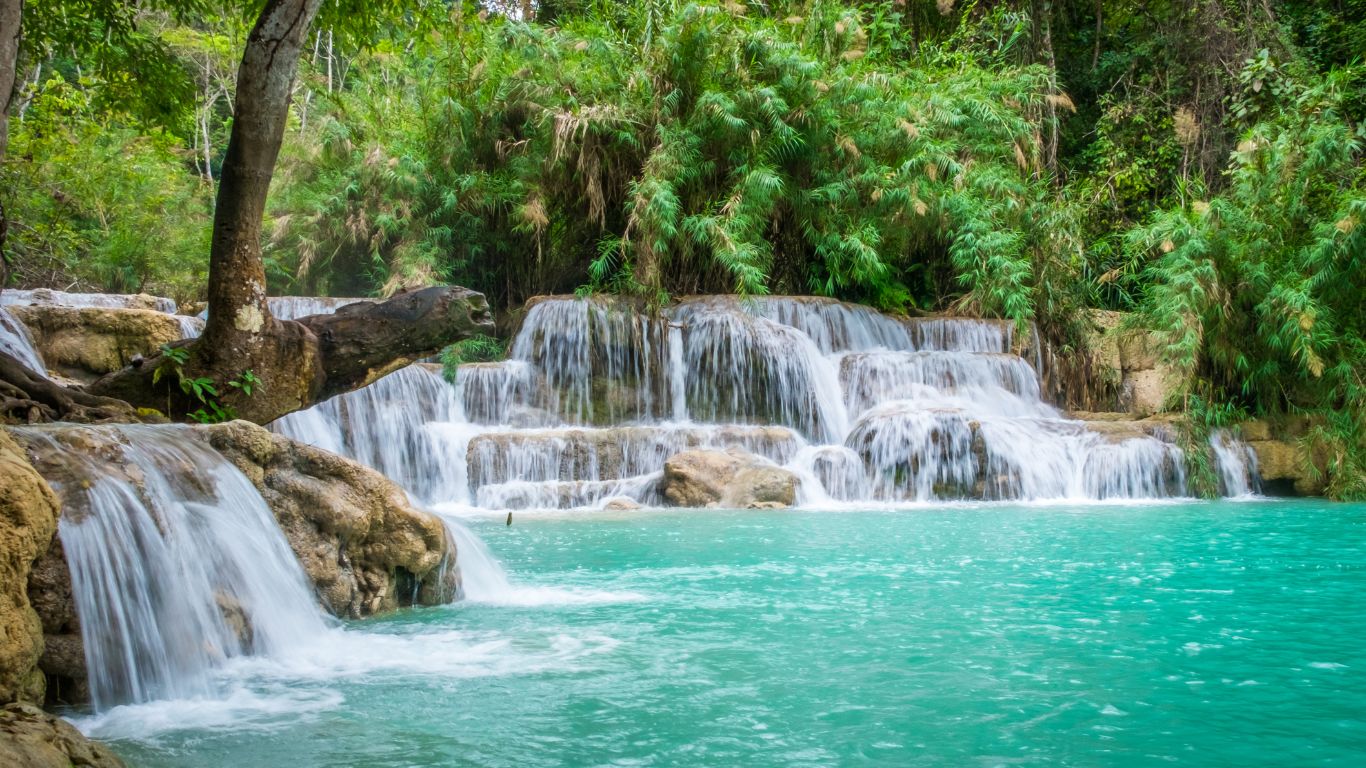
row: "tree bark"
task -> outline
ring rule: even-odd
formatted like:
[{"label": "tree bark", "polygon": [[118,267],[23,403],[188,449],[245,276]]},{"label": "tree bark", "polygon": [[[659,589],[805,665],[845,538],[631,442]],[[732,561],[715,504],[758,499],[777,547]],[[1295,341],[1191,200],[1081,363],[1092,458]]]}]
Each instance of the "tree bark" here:
[{"label": "tree bark", "polygon": [[238,74],[233,124],[221,173],[214,217],[208,294],[209,318],[199,349],[208,359],[244,357],[272,331],[260,241],[261,226],[269,187],[287,123],[290,95],[307,31],[323,0],[268,0],[248,38]]},{"label": "tree bark", "polygon": [[61,386],[33,372],[10,355],[0,352],[0,423],[31,423],[53,421],[95,422],[106,421],[129,422],[139,420],[137,413],[128,403]]},{"label": "tree bark", "polygon": [[[23,0],[0,0],[0,165],[4,164],[7,153],[9,111],[11,106],[17,75]],[[0,291],[4,290],[9,278],[9,262],[6,241],[8,223],[2,203],[0,203]]]},{"label": "tree bark", "polygon": [[23,0],[0,0],[0,163],[5,159],[8,140],[8,115],[12,100],[17,73],[22,18]]},{"label": "tree bark", "polygon": [[[494,332],[492,317],[483,294],[456,287],[434,287],[400,295],[384,302],[361,302],[341,307],[336,314],[306,317],[296,321],[272,320],[272,331],[251,348],[249,359],[222,361],[215,367],[185,373],[214,379],[220,404],[231,408],[235,416],[263,424],[345,392],[362,387],[391,372],[436,353],[453,341]],[[164,371],[158,384],[151,383],[157,368],[169,365],[163,355],[101,378],[88,388],[90,392],[126,401],[136,406],[164,410],[170,398],[171,416],[180,418],[204,405],[181,391],[171,368]],[[263,382],[250,396],[225,384],[249,370]]]}]

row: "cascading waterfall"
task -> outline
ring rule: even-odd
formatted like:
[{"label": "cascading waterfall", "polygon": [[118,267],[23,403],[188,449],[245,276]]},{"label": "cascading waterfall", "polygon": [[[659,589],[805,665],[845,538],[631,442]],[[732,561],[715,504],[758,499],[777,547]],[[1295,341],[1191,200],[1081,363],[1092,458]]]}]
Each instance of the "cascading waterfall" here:
[{"label": "cascading waterfall", "polygon": [[[496,509],[596,507],[623,496],[644,504],[659,504],[658,479],[669,456],[693,448],[740,448],[785,466],[798,475],[800,503],[1152,498],[1185,495],[1184,454],[1159,426],[1075,421],[1042,400],[1036,367],[1017,353],[1013,324],[997,321],[950,318],[895,318],[865,307],[819,298],[706,296],[687,298],[658,315],[638,311],[630,302],[602,297],[541,299],[532,304],[505,362],[461,365],[453,390],[429,367],[413,367],[353,394],[277,422],[275,429],[325,447],[334,447],[397,478],[422,502]],[[1225,452],[1230,459],[1247,453],[1238,447]],[[1244,487],[1228,482],[1230,494]]]},{"label": "cascading waterfall", "polygon": [[368,300],[363,298],[313,297],[284,296],[282,297],[268,297],[267,302],[272,315],[278,319],[291,320],[313,315],[332,314],[342,307],[354,303]]},{"label": "cascading waterfall", "polygon": [[1260,476],[1255,452],[1228,430],[1219,429],[1212,434],[1209,441],[1219,475],[1221,493],[1226,496],[1233,497],[1247,496],[1260,490]]},{"label": "cascading waterfall", "polygon": [[420,363],[400,370],[362,389],[341,395],[311,408],[287,416],[271,424],[276,431],[292,439],[344,455],[375,468],[422,500],[462,501],[467,495],[464,473],[466,444],[475,431],[466,421],[458,392],[433,368]]},{"label": "cascading waterfall", "polygon": [[40,305],[79,308],[152,309],[169,314],[175,314],[178,310],[177,303],[171,298],[131,294],[75,293],[46,289],[23,290],[7,289],[0,293],[0,305]]},{"label": "cascading waterfall", "polygon": [[5,308],[0,305],[0,351],[13,357],[28,368],[40,375],[47,376],[46,367],[26,327]]},{"label": "cascading waterfall", "polygon": [[213,673],[229,658],[249,653],[272,654],[317,637],[326,626],[302,571],[266,503],[244,475],[218,453],[190,436],[188,427],[170,426],[75,427],[15,429],[15,435],[59,466],[44,472],[65,503],[58,530],[69,567],[95,709],[167,698],[213,697],[219,694]]},{"label": "cascading waterfall", "polygon": [[79,309],[88,308],[119,309],[150,309],[171,315],[177,321],[182,339],[196,338],[202,332],[204,323],[202,318],[178,314],[178,304],[170,298],[140,295],[88,293],[71,293],[47,289],[29,290],[6,290],[0,293],[0,305],[21,306],[53,306]]}]

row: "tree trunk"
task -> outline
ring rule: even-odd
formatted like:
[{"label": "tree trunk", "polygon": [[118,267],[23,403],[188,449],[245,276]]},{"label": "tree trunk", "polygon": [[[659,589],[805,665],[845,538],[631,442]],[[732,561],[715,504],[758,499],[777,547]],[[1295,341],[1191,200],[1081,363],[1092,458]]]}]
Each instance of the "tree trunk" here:
[{"label": "tree trunk", "polygon": [[132,422],[138,420],[138,415],[128,403],[61,386],[35,373],[7,353],[0,352],[0,423],[31,423],[53,421],[97,422],[102,421]]},{"label": "tree trunk", "polygon": [[0,0],[0,163],[5,159],[8,140],[8,116],[17,76],[23,0]]},{"label": "tree trunk", "polygon": [[288,118],[289,100],[307,30],[323,0],[268,0],[248,38],[238,74],[233,124],[221,173],[214,218],[208,294],[209,316],[200,349],[211,358],[243,357],[271,331],[260,236],[267,195]]},{"label": "tree trunk", "polygon": [[[0,0],[0,166],[4,163],[7,154],[9,113],[17,75],[23,0]],[[2,202],[0,202],[0,291],[4,290],[9,278],[9,263],[6,239],[8,224]]]}]

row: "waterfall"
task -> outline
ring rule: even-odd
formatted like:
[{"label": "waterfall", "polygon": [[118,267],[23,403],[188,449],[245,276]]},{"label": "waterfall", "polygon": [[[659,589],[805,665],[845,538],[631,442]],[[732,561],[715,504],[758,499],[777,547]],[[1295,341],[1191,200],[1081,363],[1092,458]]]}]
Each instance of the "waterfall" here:
[{"label": "waterfall", "polygon": [[273,422],[271,428],[287,437],[344,455],[378,470],[424,501],[451,501],[466,498],[463,470],[465,462],[463,441],[455,438],[442,425],[467,423],[457,390],[445,381],[438,371],[422,363],[397,371],[364,388],[350,392]]},{"label": "waterfall", "polygon": [[212,697],[219,694],[214,672],[229,658],[249,653],[272,654],[319,636],[326,625],[300,567],[264,500],[247,478],[217,452],[193,439],[185,426],[122,426],[114,427],[15,429],[15,434],[62,467],[44,473],[64,500],[59,534],[72,577],[72,592],[80,622],[93,703],[97,711],[119,704],[170,698]]},{"label": "waterfall", "polygon": [[313,315],[332,314],[342,307],[349,304],[370,300],[365,298],[311,297],[283,296],[281,297],[269,297],[267,301],[271,314],[279,320],[292,320]]},{"label": "waterfall", "polygon": [[686,366],[684,360],[684,339],[681,324],[670,323],[668,332],[669,368],[669,389],[671,397],[670,415],[675,422],[686,422],[688,418],[686,395]]},{"label": "waterfall", "polygon": [[0,293],[0,305],[39,305],[80,308],[151,309],[169,314],[175,314],[178,309],[176,302],[170,298],[150,296],[138,294],[72,293],[48,289],[22,290],[7,289]]},{"label": "waterfall", "polygon": [[1236,497],[1249,495],[1260,490],[1260,477],[1258,469],[1256,453],[1245,443],[1228,430],[1218,429],[1211,436],[1209,442],[1219,476],[1221,493],[1226,496]]},{"label": "waterfall", "polygon": [[[0,305],[0,351],[13,357],[39,375],[47,376],[47,369],[26,327],[5,308]],[[5,296],[10,292],[4,291],[0,296]]]},{"label": "waterfall", "polygon": [[[740,448],[785,466],[800,477],[799,500],[807,504],[931,501],[1154,498],[1185,495],[1184,453],[1158,426],[1121,422],[1083,422],[1069,418],[1043,400],[1036,365],[1016,353],[1013,323],[959,318],[901,318],[835,300],[800,297],[689,296],[659,314],[643,312],[627,299],[547,297],[533,302],[505,362],[461,365],[452,386],[431,368],[416,366],[363,389],[275,423],[278,431],[346,454],[391,475],[422,501],[499,509],[600,507],[623,495],[645,505],[661,503],[657,485],[666,461],[681,450]],[[1245,487],[1229,481],[1228,493]]]}]

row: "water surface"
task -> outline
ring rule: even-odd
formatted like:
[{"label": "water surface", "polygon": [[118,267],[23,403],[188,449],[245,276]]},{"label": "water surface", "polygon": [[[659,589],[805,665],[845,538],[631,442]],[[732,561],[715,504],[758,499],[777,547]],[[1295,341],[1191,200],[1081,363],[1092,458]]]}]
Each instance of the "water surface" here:
[{"label": "water surface", "polygon": [[244,660],[223,673],[233,694],[226,700],[165,702],[119,708],[78,723],[95,737],[109,739],[132,766],[467,766],[1190,765],[1363,765],[1366,754],[1366,506],[1315,502],[1222,502],[1084,506],[974,506],[862,511],[697,511],[521,515],[510,528],[489,518],[471,524],[509,570],[515,588],[486,590],[481,602],[412,611],[327,632],[316,645],[281,658]]}]

